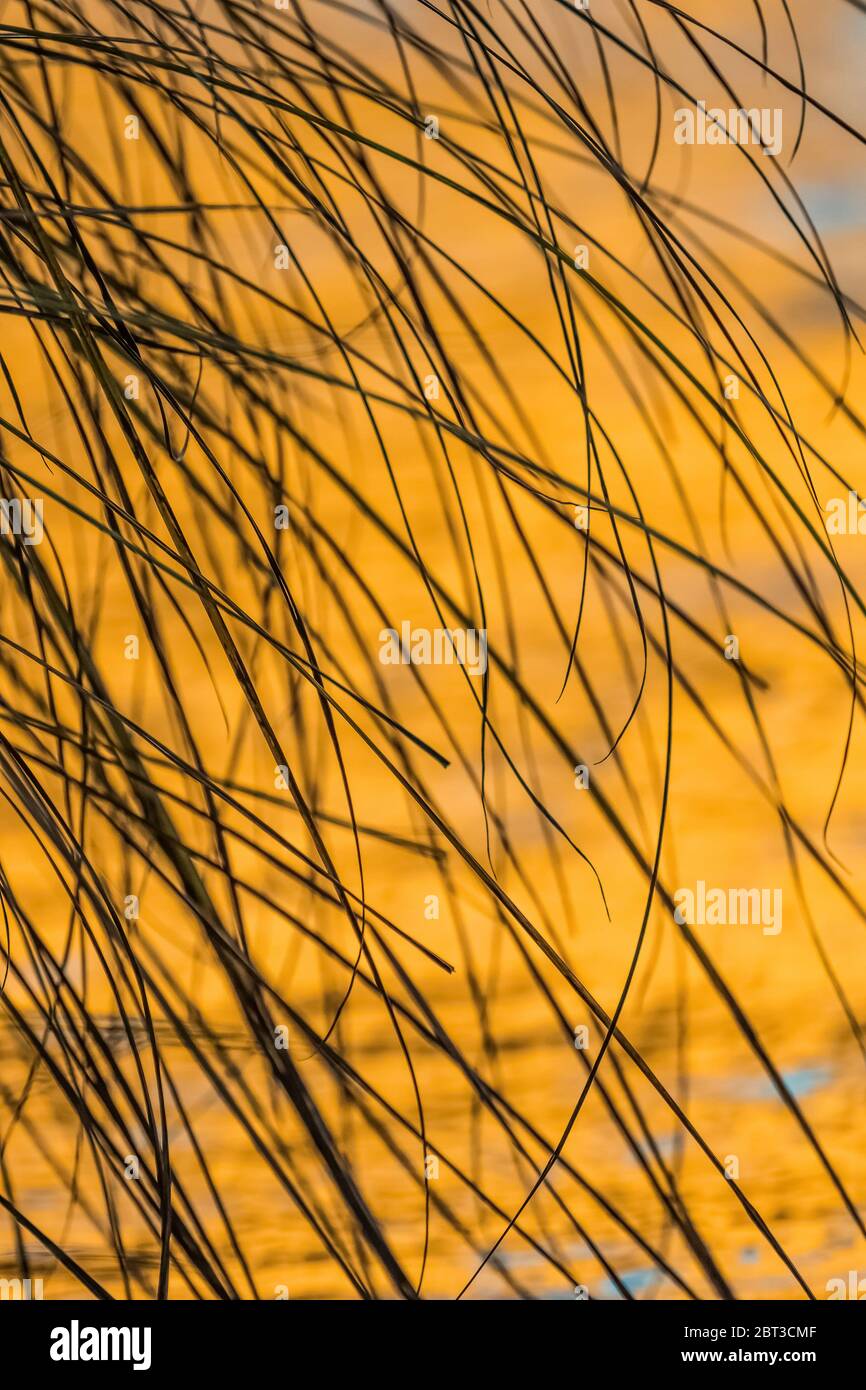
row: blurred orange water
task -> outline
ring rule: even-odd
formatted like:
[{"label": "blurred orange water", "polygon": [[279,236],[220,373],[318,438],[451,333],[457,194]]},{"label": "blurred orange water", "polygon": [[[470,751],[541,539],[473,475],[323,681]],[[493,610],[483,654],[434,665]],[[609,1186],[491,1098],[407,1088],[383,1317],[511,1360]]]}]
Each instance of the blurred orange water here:
[{"label": "blurred orange water", "polygon": [[[695,928],[861,1210],[866,1193],[860,1144],[864,1062],[827,975],[803,903],[857,1019],[864,1019],[863,921],[808,854],[799,859],[804,899],[798,897],[763,753],[723,640],[727,635],[706,577],[669,548],[659,550],[665,593],[713,632],[713,647],[672,618],[674,654],[718,722],[714,731],[680,685],[674,695],[671,782],[661,872],[665,885],[780,885],[785,926],[774,938],[754,926]],[[480,1111],[454,1063],[408,1027],[429,1144],[496,1201],[492,1211],[442,1161],[435,1186],[469,1239],[433,1211],[423,1293],[453,1298],[503,1229],[568,1120],[586,1071],[482,886],[450,851],[447,876],[434,858],[364,836],[363,890],[372,906],[456,968],[450,975],[386,932],[387,941],[464,1055],[537,1130],[521,1161],[492,1115]],[[661,905],[656,905],[621,1025],[723,1164],[735,1156],[743,1189],[816,1293],[866,1262],[866,1245],[809,1145]],[[519,874],[493,833],[494,873],[609,1013],[617,1004],[641,924],[647,880],[590,799],[575,791],[572,761],[523,716],[496,661],[491,674],[491,718],[535,790],[593,865],[560,844],[555,866],[538,812],[488,741],[488,791],[521,863]],[[652,657],[642,704],[615,760],[576,676],[558,701],[568,655],[491,474],[457,441],[451,455],[469,516],[492,650],[510,655],[510,631],[525,686],[618,808],[645,856],[654,852],[667,728],[665,667]],[[803,619],[790,579],[728,479],[721,526],[719,458],[673,395],[652,386],[632,344],[589,292],[581,295],[591,405],[610,431],[650,525],[699,550],[666,465],[617,373],[640,385],[682,479],[707,555],[745,583]],[[191,996],[229,1063],[259,1102],[261,1135],[350,1242],[352,1234],[302,1130],[276,1093],[194,919],[153,875],[122,860],[110,828],[94,818],[87,840],[116,900],[141,895],[140,948]],[[767,683],[759,703],[788,810],[819,846],[844,747],[850,692],[823,652],[741,595],[725,590],[744,663]],[[260,1296],[342,1297],[349,1285],[167,1026],[160,1047],[241,1238]],[[93,1165],[70,1110],[40,1071],[6,1147],[18,1205],[115,1293],[123,1292]],[[627,1082],[700,1234],[739,1297],[792,1298],[801,1290],[648,1082],[629,1069]],[[169,747],[181,747],[151,653],[130,664],[119,655],[138,618],[111,549],[53,506],[46,526],[80,607],[99,602],[96,655],[116,705]],[[400,721],[451,759],[447,769],[419,756],[425,787],[480,863],[488,861],[479,779],[481,722],[473,691],[455,667],[424,673],[452,728],[450,737],[409,670],[381,668]],[[243,698],[194,597],[183,599],[211,670],[168,605],[161,614],[205,766],[215,775],[270,795],[274,760],[244,715]],[[425,1233],[420,1140],[409,1139],[410,1173],[346,1104],[327,1068],[290,1026],[291,1050],[404,1267],[417,1278]],[[547,343],[557,329],[538,254],[439,184],[427,195],[425,231],[488,285]],[[701,356],[627,273],[656,277],[645,243],[608,178],[551,153],[550,187],[594,237],[591,267],[692,365]],[[620,1297],[579,1230],[589,1234],[639,1298],[681,1296],[590,1192],[562,1172],[554,1179],[576,1222],[542,1191],[524,1221],[593,1297]],[[564,1158],[703,1294],[711,1294],[595,1089],[566,1144]],[[736,306],[758,326],[749,290],[835,385],[845,370],[842,335],[827,294],[736,237],[692,221],[741,284]],[[418,572],[322,473],[293,454],[290,486],[380,598],[393,624],[437,622]],[[476,324],[556,471],[579,488],[583,475],[583,417],[572,391],[531,353],[519,331],[479,297],[471,302]],[[862,153],[812,114],[791,177],[804,188],[844,290],[862,299]],[[342,997],[347,975],[249,890],[243,908],[253,960],[313,1028],[326,1030]],[[656,183],[793,256],[796,246],[755,178],[743,177],[729,149],[713,164],[662,139]],[[370,432],[353,405],[338,415],[329,390],[287,374],[276,381],[316,442],[402,534],[400,508]],[[401,494],[430,571],[474,602],[445,524],[440,475],[408,419],[382,410]],[[340,665],[374,701],[376,693],[339,610],[347,594],[367,653],[376,651],[382,623],[328,552],[329,590],[302,546],[288,539],[285,577]],[[411,1076],[382,1002],[357,983],[336,1032],[339,1050],[415,1126]],[[799,430],[856,486],[861,479],[862,439],[783,343],[759,327]],[[624,665],[597,582],[590,590],[577,651],[616,732],[630,714],[639,676],[642,644],[626,603],[618,609],[632,668]],[[303,726],[280,659],[260,651],[256,675],[291,760],[307,758],[318,808],[346,817],[340,780],[308,715]],[[357,738],[340,734],[357,817],[364,825],[421,842],[424,821],[390,773]],[[564,507],[555,516],[515,489],[512,500],[568,625],[576,618],[583,547]],[[4,867],[49,942],[64,942],[70,910],[20,821],[3,806]],[[354,942],[343,918],[248,846],[233,844],[233,871],[354,958]],[[8,320],[8,354],[27,381],[29,425],[46,446],[81,469],[85,462],[22,322]],[[863,33],[841,7],[832,24],[812,12],[802,18],[811,90],[850,117],[855,84],[838,54]],[[862,727],[858,722],[828,841],[851,893],[864,897],[859,857],[866,807]],[[312,226],[293,218],[292,241],[345,330],[363,317],[344,270]],[[439,302],[445,348],[484,398],[480,413],[515,418],[466,328]],[[525,1293],[572,1298],[574,1286],[513,1231],[500,1252],[503,1267]],[[234,213],[220,223],[223,251],[259,283],[272,283],[270,235]],[[238,1269],[177,1114],[172,1114],[172,1160],[229,1267]],[[795,463],[758,408],[744,399],[742,414],[776,472],[804,499]],[[30,1061],[5,1020],[0,1035],[5,1131]],[[153,1292],[159,1247],[126,1204],[123,1231],[143,1289]],[[247,331],[296,362],[311,342],[258,305]],[[234,600],[257,611],[255,579],[227,526],[219,555]],[[163,459],[160,477],[206,571],[212,572],[196,507]],[[535,950],[530,957],[572,1030],[591,1019],[577,996]],[[624,130],[637,142],[649,118],[647,85],[618,74]],[[261,521],[269,501],[238,453],[221,446],[220,459]],[[117,1055],[129,1056],[98,971],[88,978],[88,1004],[103,1017]],[[350,834],[330,825],[326,841],[348,885],[362,889]],[[33,1245],[47,1298],[73,1297],[76,1282]],[[146,149],[124,177],[145,203],[162,195]],[[296,813],[268,801],[266,823],[311,852]],[[839,556],[856,585],[866,577],[861,537],[840,539]],[[838,632],[845,629],[838,589],[826,565],[817,578]],[[512,1297],[501,1270],[487,1266],[472,1296]],[[599,102],[602,79],[582,45],[581,89]],[[610,1057],[599,1075],[640,1132]],[[33,637],[8,594],[3,628],[24,643]],[[204,854],[211,844],[201,822],[178,810],[177,822]],[[651,575],[647,546],[631,531],[624,542],[636,570]],[[82,139],[92,107],[69,102],[70,139]],[[855,349],[846,397],[857,408],[865,371]],[[630,491],[609,461],[613,501],[632,514]],[[358,350],[382,353],[375,324],[353,335]],[[44,484],[82,502],[74,484],[44,470]],[[136,505],[148,516],[143,484],[125,459]],[[743,472],[773,511],[754,464],[740,456]],[[237,446],[251,446],[254,434],[237,408]],[[79,1206],[71,1205],[65,1183],[80,1164]],[[728,32],[746,33],[748,6],[736,7]],[[659,604],[646,599],[647,626],[661,636]],[[6,1229],[4,1268],[18,1267],[11,1229]],[[392,967],[382,964],[389,987],[411,1004]],[[717,735],[722,729],[743,755],[739,765]],[[424,915],[430,894],[441,900],[438,920]],[[192,467],[207,478],[210,465],[193,449]],[[598,520],[597,539],[613,544],[609,522]],[[818,499],[835,494],[819,469]],[[788,129],[799,108],[782,97]],[[165,217],[141,221],[166,235]],[[191,1294],[173,1274],[172,1297]]]}]

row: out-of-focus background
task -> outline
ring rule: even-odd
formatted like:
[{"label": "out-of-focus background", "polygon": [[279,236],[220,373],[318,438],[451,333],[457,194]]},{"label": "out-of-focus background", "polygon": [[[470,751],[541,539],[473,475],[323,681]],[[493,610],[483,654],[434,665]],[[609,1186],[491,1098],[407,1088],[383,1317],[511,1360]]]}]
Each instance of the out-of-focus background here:
[{"label": "out-of-focus background", "polygon": [[[863,487],[864,166],[861,69],[866,20],[854,5],[791,6],[810,99],[800,140],[799,61],[784,5],[689,5],[685,22],[658,4],[425,5],[145,6],[137,17],[89,0],[75,7],[6,6],[10,108],[3,113],[3,450],[21,490],[44,499],[45,539],[37,550],[61,609],[3,572],[4,733],[54,809],[41,822],[16,782],[0,809],[10,960],[0,1034],[0,1179],[7,1197],[109,1291],[153,1295],[160,1252],[153,1209],[130,1190],[129,1157],[154,1163],[133,1094],[156,1097],[157,1074],[134,973],[46,827],[59,816],[118,913],[147,972],[179,1207],[208,1237],[242,1296],[351,1297],[347,1263],[376,1294],[392,1293],[243,1011],[180,871],[105,726],[105,706],[82,698],[97,671],[225,928],[265,982],[269,1017],[402,1268],[427,1297],[455,1297],[513,1217],[568,1123],[604,1034],[585,1000],[524,928],[528,921],[609,1016],[617,1008],[647,911],[646,930],[618,1026],[722,1166],[720,1171],[620,1043],[612,1042],[552,1174],[469,1289],[467,1297],[717,1297],[696,1249],[704,1246],[736,1297],[797,1298],[805,1293],[732,1189],[731,1177],[818,1298],[866,1261],[861,1117],[864,1098],[864,732],[844,654],[861,650],[865,536],[832,535],[839,570],[821,547],[828,501]],[[783,926],[692,924],[690,945],[660,893],[646,906],[661,822],[660,885],[782,890]],[[403,624],[487,629],[487,683],[455,666],[382,665],[379,633]],[[674,143],[674,111],[697,102],[782,111],[782,150]],[[200,570],[236,610],[221,609],[285,759],[276,758],[199,593],[180,582],[169,509]],[[342,884],[372,911],[349,997],[359,942],[279,767],[291,767]],[[99,1089],[108,1065],[10,902],[40,934],[129,1085]],[[30,1266],[52,1299],[78,1293],[76,1277],[29,1235]],[[338,761],[315,686],[300,671],[313,650],[335,704]],[[124,510],[119,529],[175,573],[117,546],[95,488]],[[180,1250],[170,1296],[213,1295]],[[590,541],[574,520],[587,488],[587,410],[594,444]],[[14,1220],[0,1216],[4,1273],[22,1269]],[[194,430],[164,400],[167,436],[149,371],[168,383]],[[89,350],[85,319],[122,400],[116,410]],[[216,836],[202,781],[213,779],[225,834]],[[114,329],[121,318],[139,345],[139,365]],[[42,246],[19,211],[25,200],[46,232]],[[118,994],[135,1025],[135,1050],[119,1021]]]}]

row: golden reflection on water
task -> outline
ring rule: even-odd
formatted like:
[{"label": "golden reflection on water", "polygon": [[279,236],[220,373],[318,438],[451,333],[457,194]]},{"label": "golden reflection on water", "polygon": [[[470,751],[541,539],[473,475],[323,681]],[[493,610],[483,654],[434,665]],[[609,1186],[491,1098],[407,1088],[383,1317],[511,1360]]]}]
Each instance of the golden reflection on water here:
[{"label": "golden reflection on water", "polygon": [[[408,1025],[430,1152],[442,1155],[433,1210],[423,1293],[453,1298],[502,1231],[566,1123],[586,1074],[570,1033],[591,1021],[586,1006],[533,947],[527,965],[526,940],[495,913],[491,896],[445,843],[370,749],[347,733],[340,735],[363,846],[363,893],[375,909],[454,968],[450,974],[387,929],[382,936],[468,1062],[507,1100],[524,1155],[476,1101],[457,1065]],[[807,852],[799,855],[803,900],[793,878],[764,755],[724,646],[726,629],[706,575],[667,547],[660,557],[666,597],[708,626],[712,645],[672,617],[674,655],[716,722],[713,728],[682,684],[674,689],[671,783],[661,873],[665,885],[781,886],[785,921],[777,937],[750,925],[695,929],[770,1054],[855,1202],[863,1203],[863,1060],[820,958],[824,951],[858,1020],[864,1017],[863,920]],[[615,757],[576,674],[558,702],[568,654],[494,476],[462,442],[450,440],[451,461],[466,503],[491,640],[574,750],[574,761],[527,717],[494,662],[490,686],[491,720],[552,815],[592,863],[557,844],[488,736],[486,787],[519,865],[492,830],[492,872],[609,1013],[616,1005],[640,928],[647,881],[590,798],[575,791],[573,761],[585,762],[648,858],[654,851],[667,727],[665,667],[653,655],[641,706]],[[828,1280],[863,1265],[866,1249],[839,1194],[716,992],[658,903],[620,1025],[723,1164],[736,1157],[742,1188],[820,1298]],[[639,1298],[683,1296],[611,1212],[611,1207],[703,1296],[713,1295],[595,1087],[563,1151],[569,1166],[524,1214],[523,1229],[557,1256],[557,1271],[516,1231],[473,1286],[471,1297],[572,1297],[574,1281],[599,1298],[621,1297],[598,1252]],[[789,575],[730,481],[723,488],[718,456],[677,398],[654,383],[624,331],[585,294],[587,373],[593,409],[611,432],[649,523],[706,555],[785,610],[804,616]],[[191,912],[121,844],[110,817],[90,816],[85,841],[116,902],[136,893],[142,916],[129,929],[167,989],[188,992],[198,1013],[188,1024],[253,1105],[259,1135],[352,1247],[353,1231],[298,1120],[277,1092]],[[381,703],[363,654],[377,651],[382,615],[355,592],[340,555],[369,583],[391,624],[437,624],[417,570],[322,470],[284,443],[290,491],[322,528],[317,547],[330,585],[290,532],[281,564],[339,679]],[[409,1277],[418,1278],[425,1233],[420,1141],[405,1145],[416,1167],[407,1173],[387,1141],[417,1123],[411,1077],[383,1003],[357,982],[331,1042],[388,1103],[384,1135],[362,1122],[296,1024],[288,1025],[291,1051]],[[115,1294],[124,1294],[94,1163],[71,1109],[4,1019],[0,1035],[3,1123],[16,1203]],[[789,813],[818,847],[844,747],[850,690],[825,653],[730,589],[725,593],[744,664],[765,682],[759,706]],[[347,1296],[348,1283],[154,1005],[163,1059],[230,1210],[261,1297],[285,1286],[292,1298]],[[840,328],[827,296],[746,242],[692,220],[740,287],[802,432],[848,479],[859,479],[863,437],[749,307],[748,290],[835,386],[845,369]],[[346,989],[347,971],[278,914],[285,910],[352,961],[357,951],[345,918],[260,850],[268,840],[227,809],[226,823],[253,836],[231,844],[251,953],[260,971],[316,1031],[328,1029]],[[797,1285],[659,1096],[615,1047],[599,1074],[658,1175],[661,1154],[702,1238],[739,1297],[801,1297]],[[181,599],[200,646],[162,597],[159,615],[205,768],[270,800],[236,794],[307,855],[313,848],[297,814],[274,795],[274,761],[244,709],[243,697],[193,594]],[[518,401],[510,404],[465,326],[432,290],[445,349],[479,391],[482,420],[502,418],[570,480],[583,480],[583,416],[572,392],[483,297],[468,295],[478,330]],[[168,748],[183,746],[146,642],[137,663],[122,660],[123,638],[141,628],[112,546],[54,506],[47,526],[80,613],[98,612],[94,651],[115,704]],[[428,669],[424,678],[451,731],[409,669],[383,666],[378,675],[401,723],[451,759],[447,768],[413,753],[417,776],[474,856],[487,867],[477,692],[456,668]],[[427,189],[423,227],[547,342],[557,331],[540,259],[521,238],[440,184]],[[551,152],[542,157],[553,195],[623,261],[602,276],[694,370],[701,356],[628,273],[658,281],[646,245],[608,178]],[[267,388],[398,531],[401,511],[360,407],[312,380],[275,371]],[[407,513],[429,570],[464,601],[474,602],[466,554],[445,525],[448,480],[405,415],[382,409],[382,421]],[[310,694],[290,682],[283,661],[238,630],[268,711],[318,810],[345,822],[346,800]],[[594,579],[577,652],[615,734],[629,716],[639,680],[642,647],[624,585]],[[845,290],[863,294],[856,212],[833,220],[862,171],[860,149],[811,119],[791,177],[812,190],[818,223]],[[662,138],[656,184],[795,254],[781,222],[725,149],[714,165]],[[556,516],[515,487],[507,494],[568,626],[576,617],[583,554],[563,491]],[[69,930],[69,904],[9,804],[3,805],[3,862],[19,898],[58,952]],[[45,447],[86,473],[86,459],[22,320],[6,319],[6,354],[26,381],[28,426]],[[260,611],[259,586],[227,521],[211,554],[194,499],[162,455],[159,476],[203,566],[250,612]],[[859,720],[829,839],[846,887],[859,901],[866,788]],[[365,316],[352,281],[309,218],[291,218],[292,242],[344,333]],[[259,522],[271,501],[242,458],[249,447],[277,468],[280,447],[227,398],[233,440],[216,451]],[[248,338],[291,359],[336,368],[279,310],[247,305],[242,285],[230,292]],[[226,212],[219,254],[277,293],[270,234],[252,214]],[[239,1269],[175,1106],[169,1103],[172,1164],[234,1277]],[[123,1238],[140,1293],[154,1291],[159,1245],[131,1203],[124,1203]],[[143,148],[134,167],[114,172],[105,140],[105,179],[142,203],[177,198]],[[67,75],[68,139],[103,140],[91,76]],[[87,1001],[134,1084],[135,1071],[108,986],[89,958]],[[744,399],[741,418],[777,472],[795,487],[797,466],[758,407]],[[825,96],[837,80],[833,46],[817,15],[804,18],[813,90]],[[697,547],[674,481],[619,373],[637,385],[685,488],[702,544]],[[187,166],[218,201],[231,181],[202,140],[188,134]],[[351,834],[329,821],[326,840],[345,883],[362,892]],[[75,1296],[77,1283],[34,1243],[33,1262],[51,1299]],[[636,141],[645,119],[647,91],[621,80],[622,120]],[[15,461],[81,505],[81,489],[13,447]],[[391,195],[415,210],[414,176],[379,159]],[[201,819],[173,807],[181,833],[205,856],[214,850]],[[128,455],[122,464],[139,514],[164,534]],[[859,537],[839,539],[839,558],[856,584],[866,576]],[[184,243],[189,219],[152,215],[139,225]],[[31,646],[34,634],[8,594],[3,631]],[[817,579],[839,634],[844,612],[826,564]],[[647,547],[626,527],[623,542],[636,571],[651,575]],[[375,323],[352,333],[354,348],[379,358],[383,343]],[[736,460],[771,514],[775,504],[742,450]],[[603,87],[584,47],[580,81],[595,102]],[[613,503],[633,514],[630,492],[609,460]],[[174,250],[174,262],[206,293],[206,271]],[[856,409],[865,373],[855,350],[847,396]],[[385,980],[408,1008],[414,1000],[380,953]],[[191,448],[188,464],[198,478],[213,478],[202,450]],[[370,138],[387,138],[392,122],[368,111]],[[59,714],[76,725],[76,700],[58,688]],[[216,902],[228,913],[225,884],[203,867]],[[646,599],[647,627],[661,637],[659,604]],[[182,313],[182,298],[161,287],[160,307]],[[161,785],[182,792],[184,779],[160,766]],[[68,972],[79,988],[86,977],[75,947]],[[609,521],[597,519],[596,539],[614,545]],[[493,138],[474,130],[474,149],[494,151]],[[18,1265],[8,1226],[3,1266]],[[43,783],[60,801],[61,782],[43,769]],[[432,78],[425,104],[447,103]],[[152,1061],[144,1032],[139,1051],[151,1080]],[[191,1296],[176,1273],[171,1296]]]}]

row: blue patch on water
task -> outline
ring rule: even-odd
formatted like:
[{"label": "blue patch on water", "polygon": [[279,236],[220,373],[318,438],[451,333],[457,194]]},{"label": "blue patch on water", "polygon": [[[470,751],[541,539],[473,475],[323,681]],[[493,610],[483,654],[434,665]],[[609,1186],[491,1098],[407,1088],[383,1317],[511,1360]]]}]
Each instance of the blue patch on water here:
[{"label": "blue patch on water", "polygon": [[[650,1266],[623,1272],[618,1272],[621,1281],[631,1294],[636,1295],[651,1287],[660,1277],[659,1271],[654,1267]],[[622,1295],[616,1284],[611,1279],[606,1278],[601,1285],[599,1297],[606,1299],[622,1299]]]},{"label": "blue patch on water", "polygon": [[[783,1069],[781,1075],[788,1089],[795,1099],[802,1099],[827,1085],[831,1078],[832,1072],[827,1065],[814,1065]],[[757,1079],[752,1083],[750,1099],[772,1099],[778,1094],[770,1077],[764,1076]]]},{"label": "blue patch on water", "polygon": [[807,184],[799,190],[808,211],[821,231],[861,227],[866,213],[866,201],[861,193],[852,186],[844,184]]},{"label": "blue patch on water", "polygon": [[796,1098],[800,1098],[822,1088],[830,1081],[832,1073],[830,1068],[824,1065],[795,1068],[782,1072],[783,1078],[791,1092]]},{"label": "blue patch on water", "polygon": [[[778,1092],[772,1080],[766,1075],[748,1077],[738,1076],[720,1079],[717,1093],[730,1100],[757,1101],[771,1100],[778,1097]],[[824,1064],[787,1068],[781,1071],[781,1076],[792,1096],[799,1100],[819,1090],[828,1084],[832,1076],[832,1069]]]}]

